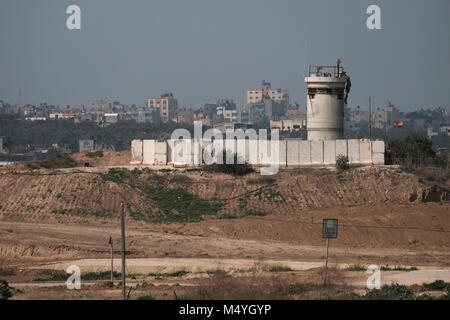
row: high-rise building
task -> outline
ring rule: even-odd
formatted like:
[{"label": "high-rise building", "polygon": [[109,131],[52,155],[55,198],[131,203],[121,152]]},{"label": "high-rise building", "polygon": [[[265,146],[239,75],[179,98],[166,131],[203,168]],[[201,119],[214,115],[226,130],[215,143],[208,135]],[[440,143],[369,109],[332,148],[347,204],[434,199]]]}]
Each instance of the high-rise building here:
[{"label": "high-rise building", "polygon": [[270,99],[282,104],[289,105],[289,94],[287,90],[277,89],[271,88],[271,84],[267,81],[263,80],[261,88],[255,89],[246,89],[246,103],[249,104],[258,103],[262,101],[264,97],[269,97]]},{"label": "high-rise building", "polygon": [[177,122],[178,105],[177,100],[172,93],[165,93],[167,94],[162,94],[160,98],[154,98],[148,99],[147,106],[151,109],[160,109],[160,117],[163,122],[167,122],[172,120]]}]

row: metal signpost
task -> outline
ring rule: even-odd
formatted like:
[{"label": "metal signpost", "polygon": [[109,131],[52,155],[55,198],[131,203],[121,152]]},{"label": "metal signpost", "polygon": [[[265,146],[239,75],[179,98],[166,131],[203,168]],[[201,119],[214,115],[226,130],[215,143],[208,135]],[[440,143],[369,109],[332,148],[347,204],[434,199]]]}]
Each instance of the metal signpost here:
[{"label": "metal signpost", "polygon": [[122,201],[121,203],[121,230],[122,250],[122,298],[123,300],[127,300],[126,291],[126,276],[125,271],[126,273],[126,269],[125,244],[125,224],[124,209],[124,205]]},{"label": "metal signpost", "polygon": [[115,282],[113,280],[113,269],[114,271],[113,262],[113,241],[111,235],[109,239],[110,249],[111,266],[111,283]]},{"label": "metal signpost", "polygon": [[324,282],[326,285],[327,281],[327,273],[328,257],[329,239],[337,238],[338,224],[338,219],[323,219],[323,221],[322,238],[326,238],[326,260],[325,265]]}]

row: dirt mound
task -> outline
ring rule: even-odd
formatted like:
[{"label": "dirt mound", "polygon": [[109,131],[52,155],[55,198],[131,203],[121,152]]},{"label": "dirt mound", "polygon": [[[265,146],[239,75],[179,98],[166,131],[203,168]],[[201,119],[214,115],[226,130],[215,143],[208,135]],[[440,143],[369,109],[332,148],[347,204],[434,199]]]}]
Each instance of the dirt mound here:
[{"label": "dirt mound", "polygon": [[[422,202],[445,202],[449,200],[449,191],[443,187],[420,183],[416,176],[395,169],[377,168],[365,168],[351,170],[341,173],[323,169],[318,170],[302,169],[283,171],[277,175],[269,178],[263,178],[256,172],[243,177],[234,177],[224,174],[209,173],[182,169],[178,170],[142,171],[132,179],[132,183],[117,183],[115,176],[110,177],[112,181],[104,180],[100,175],[108,170],[99,166],[98,168],[76,168],[70,169],[23,171],[7,169],[0,170],[0,187],[3,191],[0,195],[0,218],[8,218],[29,221],[49,220],[62,221],[69,219],[82,223],[87,222],[86,218],[107,219],[117,217],[120,203],[124,200],[130,212],[145,212],[151,208],[158,210],[157,206],[146,195],[138,185],[151,185],[169,190],[175,188],[179,188],[211,203],[220,203],[220,209],[216,216],[229,217],[276,214],[299,214],[305,210],[343,207],[372,206],[389,203],[415,205]],[[126,155],[109,156],[107,152],[101,161],[112,164]],[[212,206],[202,206],[207,209]]]}]

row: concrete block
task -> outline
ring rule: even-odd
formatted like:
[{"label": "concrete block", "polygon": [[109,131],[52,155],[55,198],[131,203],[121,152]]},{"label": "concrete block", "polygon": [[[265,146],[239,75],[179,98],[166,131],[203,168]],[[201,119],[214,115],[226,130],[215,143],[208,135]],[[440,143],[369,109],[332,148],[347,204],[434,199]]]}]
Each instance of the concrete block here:
[{"label": "concrete block", "polygon": [[336,140],[335,143],[336,153],[335,151],[336,158],[340,155],[347,156],[348,158],[347,141],[348,140]]},{"label": "concrete block", "polygon": [[287,140],[287,160],[288,166],[299,165],[300,165],[300,147],[299,140]]},{"label": "concrete block", "polygon": [[279,152],[278,157],[279,155],[279,164],[283,166],[286,166],[287,164],[287,157],[286,159],[287,151],[287,142],[286,140],[283,140],[279,141]]},{"label": "concrete block", "polygon": [[384,141],[380,141],[376,140],[378,141],[372,141],[372,152],[377,153],[384,153],[385,151],[385,145]]},{"label": "concrete block", "polygon": [[272,157],[273,155],[271,141],[269,140],[258,140],[258,164],[263,165],[271,164],[272,162]]},{"label": "concrete block", "polygon": [[156,141],[155,144],[154,149],[154,153],[157,154],[167,154],[167,142],[165,141],[159,142],[161,141]]},{"label": "concrete block", "polygon": [[360,152],[359,150],[360,144],[358,139],[350,139],[347,141],[348,147],[348,155],[349,163],[359,163],[360,161]]},{"label": "concrete block", "polygon": [[132,140],[131,144],[131,148],[132,158],[130,164],[136,165],[138,164],[142,164],[143,158],[143,141],[141,140]]},{"label": "concrete block", "polygon": [[155,143],[155,164],[160,165],[166,165],[168,161],[168,152],[167,142],[165,141],[161,142],[157,141]]},{"label": "concrete block", "polygon": [[254,165],[260,164],[259,163],[259,145],[258,140],[250,139],[249,139],[245,141],[246,154],[248,155],[248,163]]},{"label": "concrete block", "polygon": [[193,165],[197,166],[202,164],[202,160],[203,156],[202,151],[202,143],[200,139],[193,139],[192,142],[192,149]]},{"label": "concrete block", "polygon": [[167,163],[167,154],[155,154],[154,160],[154,164],[157,165],[166,165]]},{"label": "concrete block", "polygon": [[247,162],[249,161],[249,157],[248,153],[246,149],[246,140],[244,139],[240,139],[236,140],[236,152],[239,158],[243,160],[245,161],[243,162]]},{"label": "concrete block", "polygon": [[372,161],[374,165],[383,165],[385,164],[384,159],[384,153],[373,153],[372,156]]},{"label": "concrete block", "polygon": [[309,141],[304,140],[300,140],[298,141],[299,145],[299,160],[301,165],[304,165],[311,164],[311,142]]},{"label": "concrete block", "polygon": [[[227,153],[226,154],[226,160],[225,158],[226,163],[230,164],[234,163],[234,156],[237,152],[237,144],[235,139],[225,139],[224,142],[224,149]],[[245,158],[240,158],[239,162],[240,161],[245,161]]]},{"label": "concrete block", "polygon": [[192,165],[193,160],[192,153],[192,144],[190,139],[183,139],[181,140],[175,140],[174,143],[173,164],[177,166],[183,166]]},{"label": "concrete block", "polygon": [[224,150],[224,140],[215,139],[214,141],[209,140],[207,139],[203,139],[202,141],[203,155],[203,162],[207,164],[212,164],[221,161],[223,152]]},{"label": "concrete block", "polygon": [[147,165],[151,165],[155,164],[155,140],[143,140],[143,161],[142,163]]},{"label": "concrete block", "polygon": [[313,141],[311,141],[311,162],[314,164],[323,164],[324,162],[324,154],[323,141],[317,140]]},{"label": "concrete block", "polygon": [[365,139],[361,139],[360,142],[360,163],[372,163],[372,157],[371,144],[370,140]]},{"label": "concrete block", "polygon": [[334,140],[326,140],[323,142],[324,146],[324,164],[335,164],[336,160],[336,141]]},{"label": "concrete block", "polygon": [[174,140],[170,139],[172,140],[167,140],[167,163],[169,164],[173,164],[174,152]]}]

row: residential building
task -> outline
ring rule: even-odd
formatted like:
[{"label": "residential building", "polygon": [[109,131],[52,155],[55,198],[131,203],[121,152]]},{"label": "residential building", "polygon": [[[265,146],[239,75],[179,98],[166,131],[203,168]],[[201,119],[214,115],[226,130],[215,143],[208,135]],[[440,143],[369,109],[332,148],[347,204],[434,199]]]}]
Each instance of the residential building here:
[{"label": "residential building", "polygon": [[222,123],[214,125],[214,128],[219,130],[223,133],[226,134],[227,131],[233,131],[241,129],[243,130],[252,129],[256,127],[253,124],[249,123],[240,123],[236,122],[234,123]]},{"label": "residential building", "polygon": [[393,127],[398,120],[399,120],[400,114],[399,110],[392,104],[389,102],[388,106],[382,108],[378,108],[376,111],[372,112],[371,118],[372,120],[372,127],[375,128],[384,129],[385,127],[389,128]]},{"label": "residential building", "polygon": [[223,118],[224,121],[230,122],[234,122],[238,121],[238,112],[236,109],[236,103],[232,100],[224,99],[226,100],[218,100],[216,109],[217,115],[219,118]]},{"label": "residential building", "polygon": [[217,110],[218,104],[214,103],[207,103],[203,105],[202,112],[205,117],[210,119],[215,117],[217,114]]},{"label": "residential building", "polygon": [[271,120],[270,123],[270,128],[273,129],[278,129],[281,131],[290,131],[288,132],[295,131],[300,131],[302,127],[306,127],[306,119],[304,120],[297,120],[286,119],[282,120]]},{"label": "residential building", "polygon": [[149,110],[144,110],[142,111],[138,111],[137,113],[137,117],[136,121],[139,123],[151,123],[155,124],[160,123],[161,120],[159,111],[158,110],[154,110],[148,111]]},{"label": "residential building", "polygon": [[306,122],[306,113],[307,115],[306,109],[289,108],[289,109],[286,110],[286,117],[287,119],[296,120],[305,120]]},{"label": "residential building", "polygon": [[105,113],[104,118],[105,118],[105,122],[108,123],[117,123],[119,118],[119,115],[116,113]]},{"label": "residential building", "polygon": [[262,102],[263,97],[269,97],[270,99],[287,106],[289,105],[289,94],[287,90],[277,89],[271,88],[271,84],[267,81],[263,80],[260,88],[256,89],[246,89],[246,104],[250,104]]},{"label": "residential building", "polygon": [[185,123],[191,125],[193,125],[194,124],[195,116],[193,112],[191,110],[184,108],[185,109],[180,109],[178,110],[177,123]]},{"label": "residential building", "polygon": [[172,93],[161,94],[161,97],[148,99],[147,104],[148,109],[160,109],[160,117],[163,122],[173,121],[173,120],[177,121],[178,105],[177,100]]},{"label": "residential building", "polygon": [[87,151],[93,151],[94,149],[94,140],[92,139],[85,139],[83,140],[79,140],[79,150],[80,152]]},{"label": "residential building", "polygon": [[283,117],[285,112],[285,105],[278,102],[267,97],[264,97],[260,102],[256,103],[252,103],[243,105],[241,117],[241,121],[256,123],[263,122],[273,120],[278,120]]}]

